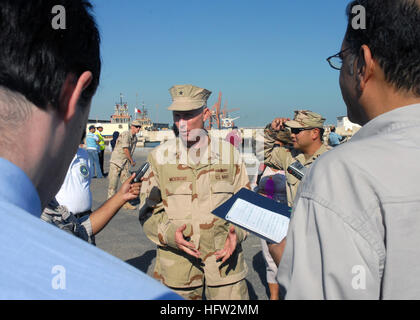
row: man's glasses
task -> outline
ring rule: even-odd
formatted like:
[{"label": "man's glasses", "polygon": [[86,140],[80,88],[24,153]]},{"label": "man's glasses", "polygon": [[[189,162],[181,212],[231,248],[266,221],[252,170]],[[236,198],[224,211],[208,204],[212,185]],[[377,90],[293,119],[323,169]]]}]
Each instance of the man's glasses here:
[{"label": "man's glasses", "polygon": [[314,128],[290,128],[291,133],[297,135],[301,132],[304,131],[308,130],[312,130]]},{"label": "man's glasses", "polygon": [[331,67],[334,69],[339,70],[341,70],[343,61],[343,53],[349,50],[351,48],[347,48],[336,54],[326,59]]}]

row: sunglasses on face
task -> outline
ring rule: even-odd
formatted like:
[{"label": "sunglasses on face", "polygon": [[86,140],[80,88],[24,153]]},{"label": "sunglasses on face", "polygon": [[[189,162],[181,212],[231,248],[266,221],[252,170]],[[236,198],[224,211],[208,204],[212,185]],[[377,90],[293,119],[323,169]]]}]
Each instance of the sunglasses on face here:
[{"label": "sunglasses on face", "polygon": [[303,131],[310,130],[314,129],[312,128],[290,128],[291,133],[297,135]]}]

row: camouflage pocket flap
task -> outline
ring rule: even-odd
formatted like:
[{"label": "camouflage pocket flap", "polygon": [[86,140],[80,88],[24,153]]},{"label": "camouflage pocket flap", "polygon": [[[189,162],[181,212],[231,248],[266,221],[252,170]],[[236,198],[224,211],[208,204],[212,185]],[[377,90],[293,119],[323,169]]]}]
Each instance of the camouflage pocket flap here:
[{"label": "camouflage pocket flap", "polygon": [[193,197],[192,196],[192,186],[190,182],[186,182],[184,183],[171,183],[165,186],[165,198],[164,202],[165,210],[170,220],[191,219],[191,209]]},{"label": "camouflage pocket flap", "polygon": [[166,196],[179,195],[192,195],[192,183],[190,182],[186,182],[178,183],[180,182],[176,183],[171,183],[166,185],[165,188],[166,188],[165,192]]},{"label": "camouflage pocket flap", "polygon": [[212,185],[211,188],[212,193],[234,193],[234,186],[231,184],[227,182],[219,182],[217,183]]}]

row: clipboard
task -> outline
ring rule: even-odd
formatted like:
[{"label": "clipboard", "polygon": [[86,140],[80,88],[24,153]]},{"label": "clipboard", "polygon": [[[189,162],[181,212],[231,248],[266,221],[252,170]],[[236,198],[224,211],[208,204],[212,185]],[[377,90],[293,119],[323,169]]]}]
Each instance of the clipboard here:
[{"label": "clipboard", "polygon": [[247,230],[255,235],[272,243],[278,243],[282,241],[286,235],[291,214],[291,208],[285,204],[279,203],[249,190],[243,187],[241,190],[220,206],[212,211],[213,214],[242,228]]}]

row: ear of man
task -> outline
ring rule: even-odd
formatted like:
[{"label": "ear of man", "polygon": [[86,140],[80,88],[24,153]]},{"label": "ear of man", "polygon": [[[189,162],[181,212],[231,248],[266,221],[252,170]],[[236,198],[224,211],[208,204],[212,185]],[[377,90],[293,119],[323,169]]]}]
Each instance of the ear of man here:
[{"label": "ear of man", "polygon": [[321,138],[321,130],[318,128],[313,128],[315,129],[311,130],[311,137],[313,141],[315,141]]},{"label": "ear of man", "polygon": [[370,49],[367,45],[363,45],[360,49],[358,61],[357,66],[357,76],[360,90],[362,91],[366,88],[367,84],[373,75],[375,66],[375,63]]},{"label": "ear of man", "polygon": [[93,79],[93,75],[90,71],[86,71],[77,79],[74,74],[68,74],[65,80],[61,90],[59,101],[59,113],[64,121],[67,123],[71,120],[77,111],[78,103],[80,101],[83,91],[88,88]]},{"label": "ear of man", "polygon": [[205,107],[203,111],[203,122],[205,122],[210,118],[211,114],[210,110],[206,107]]}]

